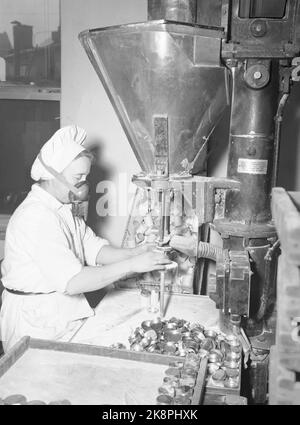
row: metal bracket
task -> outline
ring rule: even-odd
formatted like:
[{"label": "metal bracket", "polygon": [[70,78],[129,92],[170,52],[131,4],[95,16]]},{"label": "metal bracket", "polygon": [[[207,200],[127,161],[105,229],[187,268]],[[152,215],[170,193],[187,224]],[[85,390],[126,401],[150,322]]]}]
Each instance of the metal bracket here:
[{"label": "metal bracket", "polygon": [[228,314],[234,314],[242,316],[249,316],[250,300],[250,287],[251,273],[249,256],[247,251],[232,251],[224,250],[221,255],[217,257],[216,272],[216,292],[208,294],[216,303],[217,308],[222,309],[223,313]]}]

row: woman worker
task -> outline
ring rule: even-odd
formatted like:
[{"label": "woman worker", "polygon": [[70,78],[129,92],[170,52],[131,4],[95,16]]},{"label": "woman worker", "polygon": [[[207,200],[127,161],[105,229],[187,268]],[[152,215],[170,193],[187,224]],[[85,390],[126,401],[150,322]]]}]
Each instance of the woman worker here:
[{"label": "woman worker", "polygon": [[83,319],[94,315],[94,311],[88,303],[83,293],[97,290],[131,274],[163,269],[170,261],[161,253],[153,252],[146,246],[129,249],[113,248],[106,240],[96,236],[82,218],[72,214],[72,202],[86,200],[88,191],[86,179],[91,167],[91,154],[85,149],[86,131],[76,126],[69,126],[60,129],[46,142],[32,165],[31,176],[36,182],[26,198],[14,212],[7,227],[4,260],[2,264],[2,281],[5,288],[2,297],[2,305],[0,316],[1,336],[5,352],[22,337],[26,335],[37,338],[59,340],[68,340],[81,325]]}]

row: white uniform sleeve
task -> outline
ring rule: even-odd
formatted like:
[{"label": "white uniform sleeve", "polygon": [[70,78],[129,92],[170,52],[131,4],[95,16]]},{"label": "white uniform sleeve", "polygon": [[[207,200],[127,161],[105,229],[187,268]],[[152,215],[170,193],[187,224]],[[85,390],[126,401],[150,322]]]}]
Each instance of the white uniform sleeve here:
[{"label": "white uniform sleeve", "polygon": [[98,254],[102,247],[110,244],[107,240],[97,236],[89,226],[88,227],[82,218],[81,221],[82,237],[85,257],[86,262],[88,266],[95,266],[97,265],[96,261]]},{"label": "white uniform sleeve", "polygon": [[[30,250],[27,254],[31,256],[35,264],[39,269],[41,274],[53,290],[59,292],[64,293],[69,281],[82,270],[83,266],[71,249],[67,238],[61,226],[59,217],[54,213],[49,213],[49,210],[45,210],[41,208],[36,219],[31,221],[30,229],[20,229],[20,233],[30,242]],[[23,225],[26,224],[26,213],[22,216],[24,220]]]}]

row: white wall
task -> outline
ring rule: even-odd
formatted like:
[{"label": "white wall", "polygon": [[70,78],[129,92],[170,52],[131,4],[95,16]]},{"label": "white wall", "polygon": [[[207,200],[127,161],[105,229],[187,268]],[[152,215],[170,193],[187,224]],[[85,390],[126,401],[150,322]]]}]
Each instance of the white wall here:
[{"label": "white wall", "polygon": [[[62,0],[61,5],[62,47],[62,85],[61,122],[62,126],[72,123],[76,123],[86,129],[90,135],[97,137],[101,148],[101,174],[95,176],[95,180],[110,179],[118,183],[119,173],[127,173],[128,184],[132,174],[138,172],[140,168],[131,149],[128,141],[110,102],[85,52],[78,39],[78,35],[82,30],[147,20],[147,0]],[[90,205],[89,219],[96,232],[109,238],[112,243],[120,245],[125,229],[127,219],[124,215],[102,219],[97,216],[95,209],[96,198]]]}]

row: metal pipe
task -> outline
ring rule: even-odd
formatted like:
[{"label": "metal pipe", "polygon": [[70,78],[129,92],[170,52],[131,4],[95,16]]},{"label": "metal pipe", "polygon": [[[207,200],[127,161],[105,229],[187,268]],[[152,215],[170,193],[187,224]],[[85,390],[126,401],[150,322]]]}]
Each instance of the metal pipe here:
[{"label": "metal pipe", "polygon": [[[226,238],[224,238],[224,248],[231,250],[247,250],[252,261],[251,266],[253,273],[251,277],[249,317],[244,320],[243,325],[248,335],[253,336],[259,335],[263,329],[263,321],[259,319],[261,312],[266,310],[261,304],[261,299],[264,293],[270,293],[271,286],[275,284],[275,274],[271,273],[264,258],[270,246],[270,238],[275,236],[275,230],[271,224],[271,215],[270,200],[274,162],[274,138],[275,124],[274,119],[278,106],[278,92],[279,86],[278,63],[274,62],[248,59],[247,61],[226,61],[231,70],[233,83],[232,94],[232,102],[230,128],[230,147],[227,176],[241,182],[241,190],[228,192],[225,202],[225,217],[218,230],[226,229]],[[271,307],[270,299],[267,305]],[[283,100],[279,112],[283,106]],[[268,282],[265,281],[267,275]]]},{"label": "metal pipe", "polygon": [[159,240],[159,245],[162,246],[164,241],[165,223],[165,192],[162,190],[160,190],[159,193],[159,203],[160,217],[160,221]]},{"label": "metal pipe", "polygon": [[265,283],[263,288],[263,292],[260,301],[260,306],[256,316],[257,320],[261,320],[264,316],[266,314],[268,303],[268,299],[269,293],[271,286],[272,280],[272,274],[271,267],[273,260],[274,256],[279,248],[280,246],[280,240],[277,240],[268,250],[264,258],[265,262]]},{"label": "metal pipe", "polygon": [[289,95],[288,93],[284,93],[281,97],[275,118],[275,128],[274,149],[274,164],[272,180],[272,187],[275,187],[277,183],[278,171],[279,164],[280,142],[281,135],[282,123],[284,108],[288,99]]},{"label": "metal pipe", "polygon": [[[270,68],[269,83],[258,89],[249,86],[245,79],[245,65],[241,62],[231,65],[233,84],[233,89],[230,131],[230,148],[227,174],[228,178],[239,180],[241,184],[241,191],[232,191],[226,199],[226,219],[230,222],[237,222],[246,224],[267,223],[271,220],[270,201],[270,196],[272,185],[272,178],[274,154],[274,117],[277,109],[278,75],[275,63]],[[252,65],[250,69],[255,67],[260,65]]]}]

